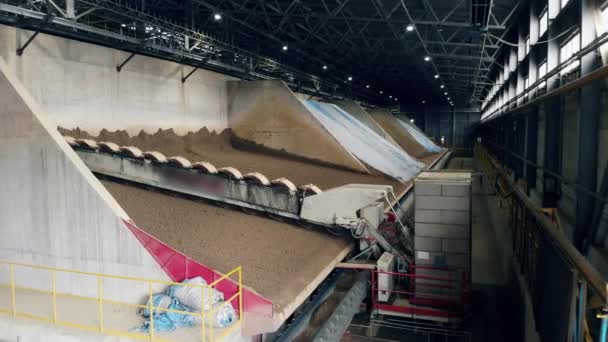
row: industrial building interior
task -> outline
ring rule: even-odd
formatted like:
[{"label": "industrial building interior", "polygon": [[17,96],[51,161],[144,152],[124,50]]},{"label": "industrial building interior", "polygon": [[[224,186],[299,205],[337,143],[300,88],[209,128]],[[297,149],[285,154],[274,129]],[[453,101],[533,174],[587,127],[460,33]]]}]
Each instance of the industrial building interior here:
[{"label": "industrial building interior", "polygon": [[608,341],[608,82],[608,0],[0,0],[0,335],[0,341],[493,341]]}]

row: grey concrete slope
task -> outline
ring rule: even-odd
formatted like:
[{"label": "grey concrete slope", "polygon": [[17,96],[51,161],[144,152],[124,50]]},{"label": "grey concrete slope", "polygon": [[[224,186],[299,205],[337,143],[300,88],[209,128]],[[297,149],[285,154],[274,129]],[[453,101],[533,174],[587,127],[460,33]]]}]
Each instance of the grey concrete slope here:
[{"label": "grey concrete slope", "polygon": [[[130,218],[61,137],[47,117],[18,80],[9,72],[4,60],[0,58],[0,178],[0,234],[0,259],[84,271],[117,274],[158,279],[169,279],[122,221]],[[64,276],[57,279],[57,290],[69,293],[90,295],[96,292],[96,280],[75,276]],[[108,281],[104,286],[104,293],[111,298],[129,300],[140,298],[145,292],[145,284],[127,286],[123,283]],[[17,280],[20,285],[49,291],[51,285],[48,274],[31,270],[22,272]]]}]

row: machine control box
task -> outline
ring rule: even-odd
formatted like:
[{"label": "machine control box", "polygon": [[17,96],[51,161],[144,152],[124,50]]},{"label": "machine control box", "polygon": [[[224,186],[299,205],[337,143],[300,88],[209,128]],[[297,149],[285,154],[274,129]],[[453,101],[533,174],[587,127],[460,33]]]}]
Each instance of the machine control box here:
[{"label": "machine control box", "polygon": [[378,301],[383,302],[388,302],[394,289],[395,278],[393,274],[383,273],[384,272],[394,272],[395,266],[395,256],[387,252],[384,252],[377,262],[378,278],[378,292],[377,297]]}]

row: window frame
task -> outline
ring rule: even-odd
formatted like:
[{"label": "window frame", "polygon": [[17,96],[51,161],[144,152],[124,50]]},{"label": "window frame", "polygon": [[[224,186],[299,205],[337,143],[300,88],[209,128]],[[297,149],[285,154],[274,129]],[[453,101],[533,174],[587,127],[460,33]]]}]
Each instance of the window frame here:
[{"label": "window frame", "polygon": [[[537,65],[537,80],[539,80],[546,76],[548,71],[547,65],[547,61],[546,59]],[[546,80],[544,81],[538,85],[538,88],[545,88],[546,86]],[[544,68],[544,72],[541,73],[541,72]]]},{"label": "window frame", "polygon": [[[581,32],[577,31],[561,43],[559,47],[559,64],[561,65],[571,58],[577,53],[581,50],[581,38],[580,33]],[[568,74],[576,70],[580,65],[580,59],[576,59],[567,65],[563,66],[560,72],[560,76]],[[564,51],[565,53],[568,56],[564,56]]]},{"label": "window frame", "polygon": [[[547,31],[549,22],[548,21],[548,9],[546,8],[544,9],[543,10],[538,17],[539,18],[538,22],[539,28],[539,37],[543,36]],[[543,27],[543,18],[544,18],[545,25],[544,23],[544,30]]]}]

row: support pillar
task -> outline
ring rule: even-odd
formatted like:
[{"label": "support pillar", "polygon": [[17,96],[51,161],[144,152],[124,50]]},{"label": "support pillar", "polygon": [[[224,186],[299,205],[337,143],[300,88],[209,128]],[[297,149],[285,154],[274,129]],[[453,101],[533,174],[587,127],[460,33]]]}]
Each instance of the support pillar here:
[{"label": "support pillar", "polygon": [[[526,159],[536,164],[537,162],[538,126],[538,107],[535,107],[526,117],[526,127],[525,152]],[[536,184],[536,178],[537,170],[535,166],[526,163],[524,170],[525,178],[528,185],[528,189],[535,188]]]},{"label": "support pillar", "polygon": [[[579,101],[580,113],[579,118],[577,184],[595,193],[597,186],[597,180],[599,132],[598,128],[601,109],[601,95],[600,82],[597,81],[581,88]],[[595,206],[600,204],[591,195],[578,190],[576,208],[576,223],[574,235],[574,242],[576,247],[581,249],[591,230],[591,220]],[[581,0],[581,46],[586,46],[595,39],[597,35],[594,18],[599,10],[594,0]],[[596,69],[599,65],[598,54],[593,52],[581,57],[580,65],[580,75],[584,76]]]},{"label": "support pillar", "polygon": [[[557,96],[547,100],[546,105],[545,147],[544,166],[546,169],[556,174],[561,174],[562,126],[562,97]],[[543,174],[543,194],[542,205],[545,207],[557,207],[557,202],[559,198],[559,180],[555,177],[545,172]],[[555,38],[560,32],[559,28],[555,25],[549,25],[548,32],[549,43],[547,43],[547,62],[548,72],[554,70],[559,63],[559,42]],[[547,90],[548,92],[559,87],[560,83],[559,74],[551,77],[547,80]],[[549,17],[552,18],[552,13],[556,9],[549,2]]]}]

